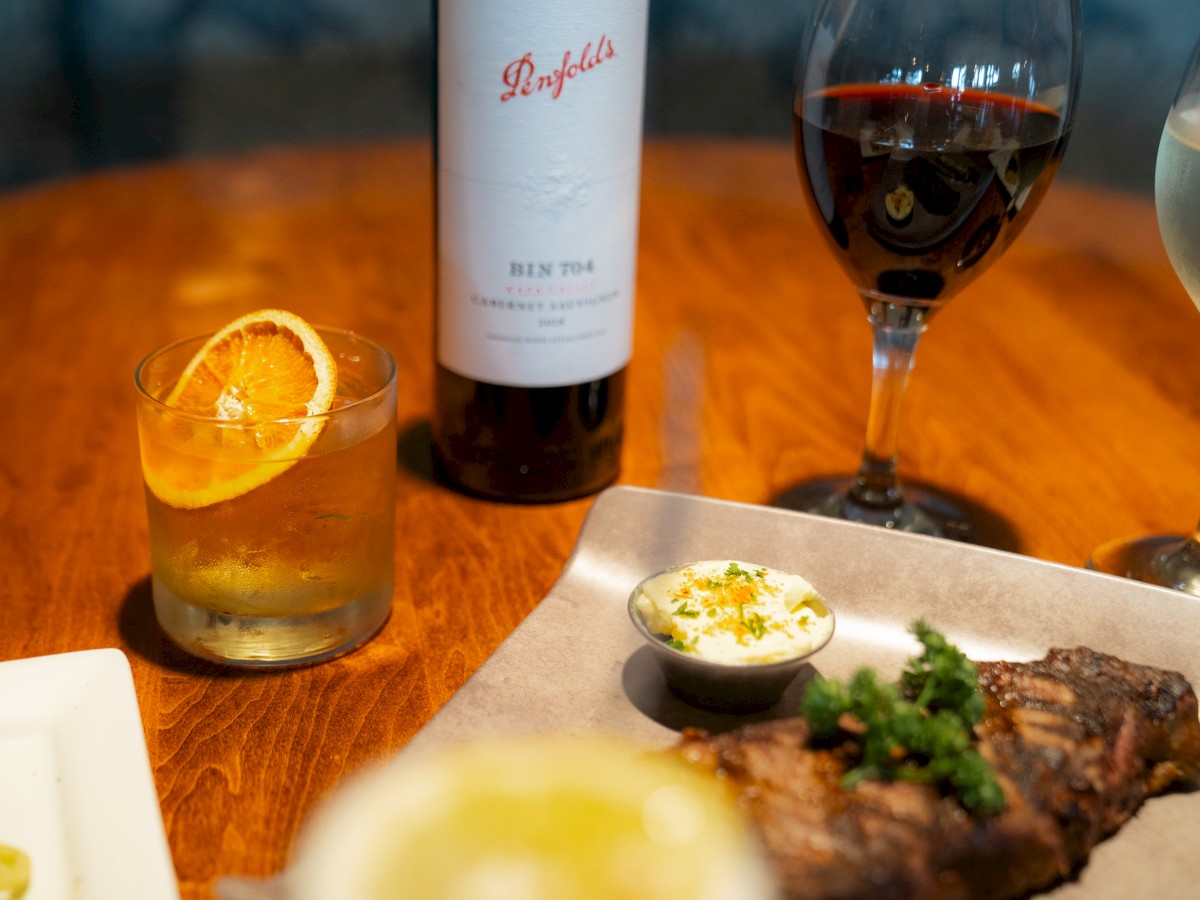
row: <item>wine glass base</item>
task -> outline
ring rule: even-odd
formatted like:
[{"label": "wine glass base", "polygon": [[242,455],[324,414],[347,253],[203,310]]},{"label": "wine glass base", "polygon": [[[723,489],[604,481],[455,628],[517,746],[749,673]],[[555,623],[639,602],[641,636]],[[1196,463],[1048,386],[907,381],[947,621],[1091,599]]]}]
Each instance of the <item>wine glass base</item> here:
[{"label": "wine glass base", "polygon": [[800,486],[787,492],[785,506],[790,509],[902,531],[939,537],[969,543],[978,543],[975,526],[965,511],[945,497],[927,489],[914,487],[903,487],[903,501],[898,507],[880,508],[857,503],[849,495],[851,479],[827,479]]},{"label": "wine glass base", "polygon": [[1104,573],[1125,577],[1158,586],[1165,587],[1200,596],[1200,561],[1192,550],[1193,546],[1185,535],[1153,535],[1108,542],[1095,550],[1087,562],[1087,568]]}]

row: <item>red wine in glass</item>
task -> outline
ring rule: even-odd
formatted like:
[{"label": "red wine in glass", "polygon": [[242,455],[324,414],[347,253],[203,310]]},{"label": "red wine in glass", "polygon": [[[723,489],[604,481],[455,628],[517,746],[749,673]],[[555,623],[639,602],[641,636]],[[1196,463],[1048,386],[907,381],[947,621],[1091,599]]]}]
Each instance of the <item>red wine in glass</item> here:
[{"label": "red wine in glass", "polygon": [[1059,167],[1070,131],[1081,69],[1080,0],[821,0],[805,37],[792,112],[798,168],[831,249],[857,289],[873,329],[873,381],[864,448],[858,472],[849,481],[809,483],[790,490],[780,503],[802,510],[909,531],[974,541],[971,518],[937,493],[900,488],[896,470],[899,411],[919,338],[939,308],[997,259],[1028,222]]},{"label": "red wine in glass", "polygon": [[807,99],[808,117],[798,111],[793,120],[797,163],[806,171],[814,200],[836,254],[853,281],[863,291],[930,303],[957,291],[986,267],[979,264],[1003,251],[1025,225],[1056,173],[1065,144],[1060,116],[1054,110],[1031,102],[975,90],[955,91],[936,85],[841,85]]}]

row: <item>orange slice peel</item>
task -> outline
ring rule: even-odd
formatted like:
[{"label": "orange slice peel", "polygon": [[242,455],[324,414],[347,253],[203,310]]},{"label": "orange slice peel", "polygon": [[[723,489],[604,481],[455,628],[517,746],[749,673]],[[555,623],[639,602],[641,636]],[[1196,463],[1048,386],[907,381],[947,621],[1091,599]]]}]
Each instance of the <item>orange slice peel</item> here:
[{"label": "orange slice peel", "polygon": [[282,310],[266,309],[244,315],[214,333],[188,363],[175,386],[161,400],[162,406],[142,413],[142,463],[147,486],[161,501],[178,508],[200,508],[243,495],[277,477],[306,455],[324,428],[324,415],[331,409],[337,394],[337,363],[314,328],[300,317]]}]

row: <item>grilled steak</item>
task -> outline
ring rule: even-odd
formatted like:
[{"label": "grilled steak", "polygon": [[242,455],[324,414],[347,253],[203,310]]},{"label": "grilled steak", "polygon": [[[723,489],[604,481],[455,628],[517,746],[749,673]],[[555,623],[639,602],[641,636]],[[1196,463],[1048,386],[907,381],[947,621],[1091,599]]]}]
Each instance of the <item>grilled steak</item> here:
[{"label": "grilled steak", "polygon": [[724,776],[755,827],[787,898],[1015,898],[1067,878],[1087,861],[1091,848],[1122,825],[1148,796],[1200,776],[1200,725],[1195,694],[1182,675],[1123,661],[1085,648],[1052,650],[1043,660],[1029,663],[986,662],[978,664],[979,682],[986,699],[986,716],[976,728],[980,752],[993,766],[1008,803],[1003,813],[976,818],[931,786],[899,782],[864,781],[848,791],[839,785],[852,751],[851,746],[813,747],[805,720],[798,718],[755,724],[715,737],[696,730],[685,731],[679,750],[687,760]]}]

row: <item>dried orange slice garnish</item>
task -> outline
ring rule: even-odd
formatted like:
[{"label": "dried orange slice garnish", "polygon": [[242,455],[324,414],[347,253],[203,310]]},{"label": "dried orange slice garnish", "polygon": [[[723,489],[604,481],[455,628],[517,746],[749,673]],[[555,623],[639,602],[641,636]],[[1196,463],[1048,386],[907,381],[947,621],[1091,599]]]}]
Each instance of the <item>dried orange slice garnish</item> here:
[{"label": "dried orange slice garnish", "polygon": [[216,332],[191,359],[173,389],[162,399],[168,408],[145,414],[142,424],[142,461],[147,486],[157,497],[175,508],[197,508],[237,497],[277,477],[305,455],[325,425],[319,417],[330,410],[337,392],[337,367],[334,358],[316,331],[300,317],[286,311],[265,309],[242,316]]}]

